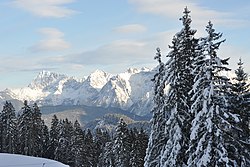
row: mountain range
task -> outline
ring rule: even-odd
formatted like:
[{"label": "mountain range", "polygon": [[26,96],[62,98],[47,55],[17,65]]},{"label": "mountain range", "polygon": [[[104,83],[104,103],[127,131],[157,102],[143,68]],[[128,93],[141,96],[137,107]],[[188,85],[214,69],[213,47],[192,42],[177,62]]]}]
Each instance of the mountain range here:
[{"label": "mountain range", "polygon": [[142,116],[149,114],[153,104],[152,96],[153,90],[153,83],[151,80],[156,72],[155,69],[141,68],[142,69],[130,68],[126,72],[115,75],[110,74],[101,70],[96,70],[88,76],[83,78],[78,78],[52,72],[48,71],[41,71],[27,87],[15,89],[6,89],[0,92],[0,103],[2,104],[7,100],[13,102],[16,108],[20,108],[24,100],[28,100],[31,104],[35,102],[42,106],[85,106],[109,108],[110,107],[122,109],[134,114]]}]

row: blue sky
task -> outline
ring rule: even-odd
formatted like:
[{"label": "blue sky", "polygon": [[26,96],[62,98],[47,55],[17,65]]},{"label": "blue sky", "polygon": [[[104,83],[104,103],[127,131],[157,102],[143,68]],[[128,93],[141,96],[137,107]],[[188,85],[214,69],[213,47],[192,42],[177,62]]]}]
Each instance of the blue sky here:
[{"label": "blue sky", "polygon": [[234,69],[236,66],[237,60],[241,57],[245,63],[245,70],[250,73],[250,1],[244,0],[239,1],[231,0],[192,0],[194,1],[183,0],[97,0],[0,0],[0,7],[0,89],[26,86],[41,70],[48,70],[65,74],[72,76],[83,77],[98,69],[106,71],[114,74],[123,72],[130,67],[153,67],[157,64],[153,59],[156,47],[160,47],[165,56],[168,51],[168,47],[174,34],[178,32],[182,27],[182,23],[178,20],[182,16],[183,8],[187,6],[191,11],[192,21],[192,28],[198,30],[197,36],[205,35],[204,28],[209,20],[213,21],[215,29],[219,32],[223,32],[223,36],[227,41],[222,45],[219,54],[223,57],[231,57],[230,62],[230,67]]}]

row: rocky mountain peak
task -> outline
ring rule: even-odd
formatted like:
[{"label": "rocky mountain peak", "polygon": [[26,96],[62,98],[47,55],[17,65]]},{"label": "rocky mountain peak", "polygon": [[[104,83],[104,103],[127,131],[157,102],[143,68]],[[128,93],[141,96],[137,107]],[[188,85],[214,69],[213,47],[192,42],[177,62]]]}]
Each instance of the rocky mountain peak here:
[{"label": "rocky mountain peak", "polygon": [[53,72],[43,70],[43,71],[40,72],[28,86],[29,88],[34,89],[43,89],[47,87],[56,82],[65,78],[67,78],[67,76],[62,74],[58,74]]}]

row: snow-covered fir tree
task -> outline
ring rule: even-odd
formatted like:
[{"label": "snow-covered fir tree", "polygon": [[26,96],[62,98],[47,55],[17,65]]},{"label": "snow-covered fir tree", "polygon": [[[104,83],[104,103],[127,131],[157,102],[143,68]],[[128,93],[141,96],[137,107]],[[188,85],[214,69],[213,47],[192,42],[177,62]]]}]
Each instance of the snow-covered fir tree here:
[{"label": "snow-covered fir tree", "polygon": [[192,75],[193,65],[193,60],[197,57],[198,41],[194,36],[196,32],[196,30],[191,29],[191,22],[190,11],[185,7],[183,16],[181,19],[183,26],[182,30],[175,35],[172,42],[171,50],[167,56],[169,59],[166,64],[166,73],[165,75],[166,79],[166,83],[161,84],[168,84],[169,88],[168,93],[165,100],[164,109],[167,116],[167,120],[165,125],[165,129],[166,139],[165,144],[162,150],[160,166],[168,167],[167,166],[173,167],[177,165],[177,167],[186,165],[188,157],[186,151],[188,147],[190,131],[192,116],[190,112],[191,104],[191,99],[189,93],[192,88],[194,75]]},{"label": "snow-covered fir tree", "polygon": [[96,159],[95,158],[96,154],[95,145],[92,133],[90,130],[91,129],[87,129],[85,136],[84,143],[84,155],[83,160],[84,160],[83,164],[84,166],[95,167],[97,166],[97,162],[95,162]]},{"label": "snow-covered fir tree", "polygon": [[60,133],[59,121],[56,115],[53,115],[53,117],[51,123],[51,127],[49,133],[49,141],[47,155],[48,153],[48,158],[53,159],[55,159],[55,151],[58,146],[59,142],[59,131]]},{"label": "snow-covered fir tree", "polygon": [[46,126],[43,119],[42,122],[42,157],[47,158],[49,158],[49,149],[48,151],[49,145],[49,140],[50,142],[49,137],[49,130],[47,126],[47,124]]},{"label": "snow-covered fir tree", "polygon": [[99,164],[100,156],[104,149],[106,143],[111,141],[111,138],[108,132],[109,131],[99,129],[98,127],[95,131],[94,141],[95,145],[96,154],[95,159],[94,161],[98,163],[96,164]]},{"label": "snow-covered fir tree", "polygon": [[147,167],[158,167],[160,164],[161,155],[161,151],[165,144],[166,140],[165,130],[166,116],[164,105],[165,101],[165,91],[164,93],[165,86],[165,82],[164,78],[165,74],[165,65],[162,61],[162,57],[161,52],[159,48],[157,48],[157,52],[155,58],[158,62],[159,63],[158,68],[158,70],[154,77],[152,81],[154,82],[154,106],[152,110],[153,117],[152,118],[150,122],[151,124],[151,131],[149,139],[147,151],[146,150],[145,165]]},{"label": "snow-covered fir tree", "polygon": [[230,158],[236,160],[238,165],[239,164],[242,166],[250,166],[250,132],[249,124],[250,116],[250,101],[249,84],[247,83],[248,79],[248,74],[244,72],[243,65],[243,63],[240,58],[238,64],[238,68],[235,72],[236,77],[234,78],[230,87],[229,100],[229,104],[228,108],[230,112],[237,115],[238,121],[236,121],[233,119],[228,121],[233,125],[230,134],[234,140],[231,141],[238,145],[235,149],[235,147],[230,147],[229,152],[229,156]]},{"label": "snow-covered fir tree", "polygon": [[99,157],[99,162],[98,167],[115,167],[115,163],[114,165],[115,162],[113,148],[113,142],[107,142],[105,145],[101,154]]},{"label": "snow-covered fir tree", "polygon": [[206,38],[201,39],[202,52],[195,62],[196,66],[194,73],[196,73],[195,83],[193,87],[193,100],[194,100],[191,111],[195,114],[195,118],[192,122],[192,125],[190,139],[188,166],[227,166],[225,167],[234,166],[241,166],[236,159],[232,159],[229,154],[231,148],[237,149],[239,148],[238,143],[230,133],[234,125],[232,121],[237,123],[239,121],[239,117],[228,109],[228,97],[229,79],[225,76],[223,76],[223,72],[231,70],[227,68],[228,62],[227,64],[228,59],[222,59],[216,54],[221,44],[226,40],[221,40],[222,34],[220,33],[216,33],[212,23],[210,21],[206,27],[208,35]]},{"label": "snow-covered fir tree", "polygon": [[129,166],[132,167],[143,167],[144,165],[144,159],[146,152],[146,150],[148,142],[148,137],[142,129],[139,131],[135,128],[131,130],[130,134],[131,146],[130,159]]},{"label": "snow-covered fir tree", "polygon": [[129,136],[129,131],[126,124],[123,119],[120,119],[120,121],[116,128],[116,134],[115,136],[113,148],[115,164],[116,167],[129,167],[129,163],[131,147],[131,142]]},{"label": "snow-covered fir tree", "polygon": [[0,114],[0,122],[1,126],[0,137],[1,144],[0,142],[1,148],[1,152],[10,153],[15,153],[16,151],[16,134],[17,136],[16,127],[16,121],[15,110],[11,102],[7,102],[7,100],[5,104],[4,104],[2,112]]},{"label": "snow-covered fir tree", "polygon": [[37,156],[41,157],[43,154],[43,144],[47,144],[45,143],[43,143],[43,128],[44,124],[43,121],[41,117],[41,113],[39,108],[35,102],[34,105],[32,109],[33,114],[32,121],[33,121],[32,134],[34,141],[34,145],[33,156]]},{"label": "snow-covered fir tree", "polygon": [[73,153],[72,149],[73,137],[73,126],[71,122],[66,118],[65,120],[61,120],[59,123],[60,130],[59,133],[59,139],[58,146],[55,150],[55,160],[57,160],[65,164],[67,164],[71,166],[73,163]]},{"label": "snow-covered fir tree", "polygon": [[24,107],[23,105],[20,115],[19,113],[17,128],[18,126],[18,131],[17,140],[18,144],[17,148],[17,152],[24,155],[28,155],[32,156],[34,153],[34,146],[35,146],[34,142],[34,137],[32,133],[33,131],[33,115],[32,108],[29,106],[27,101],[24,101]]},{"label": "snow-covered fir tree", "polygon": [[72,148],[73,154],[73,159],[74,163],[73,163],[72,167],[84,167],[83,161],[84,155],[84,147],[83,149],[84,145],[84,133],[78,121],[76,120],[74,124],[74,128],[73,143],[73,150]]}]

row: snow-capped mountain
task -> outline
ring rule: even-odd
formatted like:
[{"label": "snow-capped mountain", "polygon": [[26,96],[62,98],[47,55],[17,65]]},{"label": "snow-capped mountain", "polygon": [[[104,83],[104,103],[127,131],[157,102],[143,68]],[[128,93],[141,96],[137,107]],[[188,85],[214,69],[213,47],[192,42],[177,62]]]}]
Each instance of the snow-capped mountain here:
[{"label": "snow-capped mountain", "polygon": [[136,69],[130,69],[124,73],[119,74],[111,78],[103,87],[97,97],[94,103],[98,106],[113,107],[118,107],[126,110],[130,109],[134,113],[140,115],[147,115],[152,106],[152,95],[151,97],[153,84],[151,81],[155,72],[149,69],[145,68],[140,70]]},{"label": "snow-capped mountain", "polygon": [[95,71],[83,79],[79,79],[72,77],[47,71],[41,71],[28,86],[20,89],[7,89],[0,92],[0,101],[4,102],[6,100],[13,100],[22,101],[27,100],[31,102],[36,102],[41,105],[45,106],[68,105],[82,105],[120,108],[125,110],[129,110],[135,114],[144,115],[148,114],[152,106],[152,91],[153,83],[150,81],[153,77],[155,71],[150,69],[144,68],[140,69],[130,68],[124,73],[113,75],[100,70]]}]

